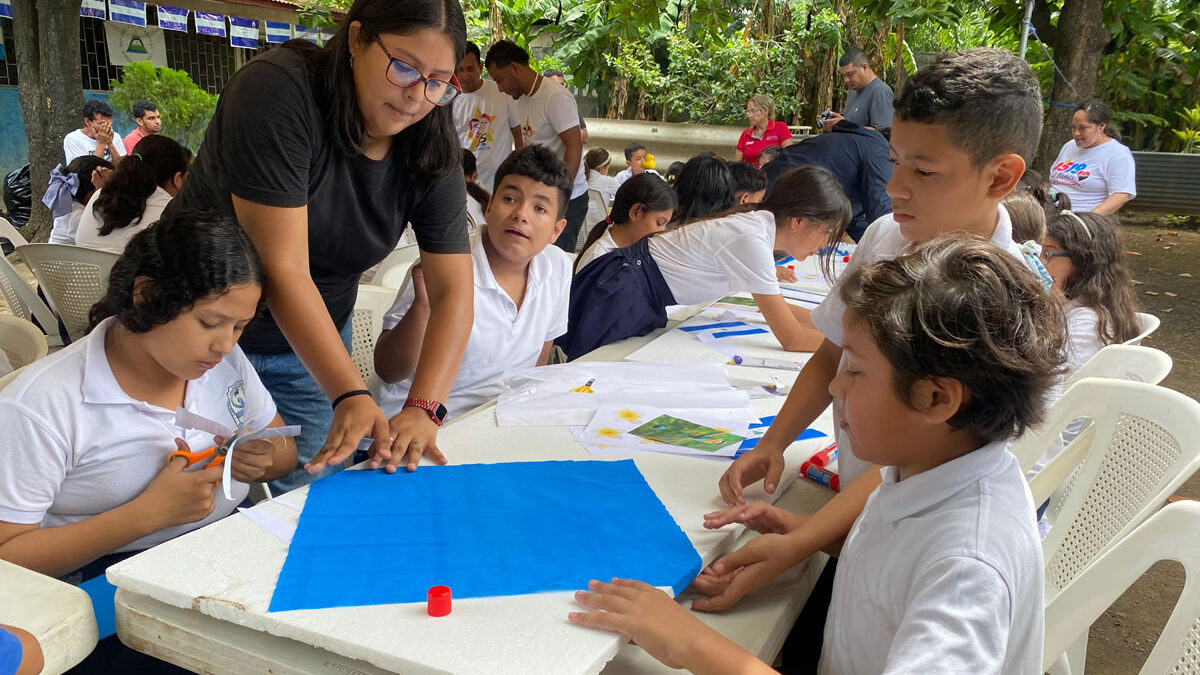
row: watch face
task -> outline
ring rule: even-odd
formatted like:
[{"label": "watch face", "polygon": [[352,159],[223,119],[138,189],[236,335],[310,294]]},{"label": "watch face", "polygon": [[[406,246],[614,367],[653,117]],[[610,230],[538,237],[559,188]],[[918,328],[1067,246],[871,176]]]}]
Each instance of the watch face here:
[{"label": "watch face", "polygon": [[438,404],[436,408],[433,413],[436,417],[438,421],[444,421],[448,413],[447,409],[443,404]]}]

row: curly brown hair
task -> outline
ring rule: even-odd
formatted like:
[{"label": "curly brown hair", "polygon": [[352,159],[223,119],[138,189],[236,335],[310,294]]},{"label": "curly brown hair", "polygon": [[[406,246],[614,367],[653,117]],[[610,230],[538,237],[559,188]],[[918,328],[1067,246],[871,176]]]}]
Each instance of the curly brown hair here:
[{"label": "curly brown hair", "polygon": [[894,369],[893,382],[899,398],[910,406],[912,385],[927,377],[948,377],[960,381],[971,394],[948,423],[986,443],[1019,435],[1042,421],[1044,395],[1060,373],[1064,360],[1065,318],[1060,305],[1022,263],[989,241],[959,233],[937,237],[904,256],[856,268],[838,285],[852,321],[865,330]]},{"label": "curly brown hair", "polygon": [[1139,310],[1119,233],[1119,221],[1116,216],[1085,212],[1062,211],[1047,222],[1047,236],[1056,239],[1074,266],[1074,272],[1063,284],[1063,293],[1067,298],[1094,310],[1098,317],[1097,328],[1099,340],[1105,344],[1124,342],[1138,335],[1140,330],[1136,314]]}]

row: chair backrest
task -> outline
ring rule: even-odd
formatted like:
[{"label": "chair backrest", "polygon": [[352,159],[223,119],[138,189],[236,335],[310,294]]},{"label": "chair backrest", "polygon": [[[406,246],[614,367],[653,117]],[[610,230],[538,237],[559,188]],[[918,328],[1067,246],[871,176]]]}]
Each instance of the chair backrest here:
[{"label": "chair backrest", "polygon": [[375,374],[374,363],[374,347],[382,331],[384,317],[397,296],[395,290],[373,285],[360,284],[352,318],[351,356],[365,382],[371,380]]},{"label": "chair backrest", "polygon": [[10,365],[15,369],[20,368],[45,356],[48,352],[48,345],[45,337],[35,325],[26,319],[0,313],[0,351],[3,351]]},{"label": "chair backrest", "polygon": [[17,378],[18,374],[23,370],[23,367],[19,368],[16,368],[11,372],[0,377],[0,390],[2,390],[10,383]]},{"label": "chair backrest", "polygon": [[1055,405],[1041,431],[1061,432],[1077,418],[1089,418],[1093,423],[1031,479],[1030,488],[1037,505],[1052,497],[1046,516],[1054,524],[1043,543],[1045,566],[1045,597],[1048,602],[1102,552],[1144,520],[1200,466],[1200,403],[1176,391],[1144,383],[1089,377],[1076,383]]},{"label": "chair backrest", "polygon": [[57,319],[53,312],[25,281],[21,274],[6,257],[0,255],[0,293],[3,297],[10,312],[15,316],[36,322],[46,334],[48,343],[52,345],[60,345],[62,341],[57,332]]},{"label": "chair backrest", "polygon": [[29,243],[7,219],[0,218],[0,238],[4,238],[10,241],[14,248],[26,245]]},{"label": "chair backrest", "polygon": [[1163,560],[1175,560],[1184,567],[1185,584],[1172,612],[1140,672],[1145,675],[1158,675],[1164,673],[1197,673],[1200,652],[1200,502],[1179,502],[1163,508],[1100,556],[1045,607],[1045,636],[1044,669],[1049,669],[1052,663],[1078,639],[1086,635],[1091,625],[1152,565]]},{"label": "chair backrest", "polygon": [[1141,341],[1156,331],[1160,325],[1161,321],[1157,316],[1141,312],[1136,314],[1138,320],[1139,328],[1139,334],[1135,337],[1125,342],[1126,345],[1140,345]]},{"label": "chair backrest", "polygon": [[61,318],[71,339],[76,340],[87,334],[89,326],[89,313],[91,308],[107,291],[109,272],[119,256],[113,253],[77,246],[58,244],[30,244],[20,248],[21,253],[48,298],[51,305]]},{"label": "chair backrest", "polygon": [[1072,374],[1065,384],[1068,386],[1087,377],[1100,377],[1158,384],[1171,372],[1172,360],[1165,352],[1149,347],[1125,344],[1112,344],[1104,347]]},{"label": "chair backrest", "polygon": [[420,258],[420,251],[418,245],[411,245],[398,248],[392,251],[380,264],[371,282],[372,285],[381,286],[393,289],[399,289],[400,285],[408,271]]},{"label": "chair backrest", "polygon": [[609,215],[609,208],[605,203],[603,195],[600,191],[593,189],[588,189],[588,195],[589,203],[587,215],[585,217],[584,224],[580,229],[576,244],[576,250],[582,252],[582,247],[588,235],[594,226]]}]

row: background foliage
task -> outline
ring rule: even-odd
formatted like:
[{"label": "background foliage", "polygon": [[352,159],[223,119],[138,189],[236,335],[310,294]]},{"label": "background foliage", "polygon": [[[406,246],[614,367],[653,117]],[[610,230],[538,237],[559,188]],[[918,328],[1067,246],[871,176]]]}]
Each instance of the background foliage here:
[{"label": "background foliage", "polygon": [[208,123],[214,113],[218,97],[203,90],[192,81],[186,72],[165,67],[159,68],[148,62],[134,62],[124,66],[120,81],[113,86],[110,103],[117,110],[131,110],[133,103],[139,100],[149,100],[157,104],[163,123],[162,133],[194,151],[198,148]]}]

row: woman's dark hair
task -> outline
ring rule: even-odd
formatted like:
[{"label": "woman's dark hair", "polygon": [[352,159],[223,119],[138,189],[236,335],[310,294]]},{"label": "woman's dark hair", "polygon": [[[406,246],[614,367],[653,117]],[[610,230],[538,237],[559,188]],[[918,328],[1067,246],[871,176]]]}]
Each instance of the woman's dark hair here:
[{"label": "woman's dark hair", "polygon": [[584,251],[601,238],[610,225],[628,223],[630,219],[630,211],[635,204],[640,204],[648,211],[674,210],[678,204],[675,192],[670,185],[659,176],[649,173],[643,173],[628,179],[616,192],[609,217],[596,224],[589,232],[584,244],[579,250]]},{"label": "woman's dark hair", "polygon": [[[463,12],[459,0],[356,0],[347,12],[335,36],[322,48],[302,39],[291,40],[281,46],[301,52],[312,71],[314,86],[320,88],[318,99],[325,107],[323,111],[328,135],[335,147],[348,156],[360,155],[364,132],[352,70],[349,43],[350,25],[357,20],[361,25],[359,36],[367,45],[381,34],[410,35],[424,29],[434,29],[443,32],[453,44],[455,66],[461,61],[466,49],[466,30]],[[451,106],[437,106],[424,117],[396,135],[393,140],[393,150],[419,172],[438,177],[450,176],[457,168],[460,160],[460,147],[453,120]],[[393,86],[382,82],[378,86]]]},{"label": "woman's dark hair", "polygon": [[1065,211],[1048,220],[1047,235],[1058,242],[1073,264],[1074,272],[1063,285],[1063,293],[1066,298],[1094,310],[1097,315],[1097,337],[1105,344],[1123,342],[1139,335],[1138,306],[1119,233],[1119,221],[1116,216],[1084,212]]},{"label": "woman's dark hair", "polygon": [[[467,180],[466,185],[466,190],[469,196],[477,201],[485,211],[490,201],[490,193],[475,181]],[[475,156],[471,150],[464,148],[462,150],[462,162],[464,178],[477,173],[477,161]]]},{"label": "woman's dark hair", "polygon": [[742,192],[749,193],[755,193],[766,189],[768,181],[764,171],[744,161],[737,161],[729,164],[733,188],[735,195]]},{"label": "woman's dark hair", "polygon": [[792,217],[803,218],[815,224],[827,224],[831,226],[822,260],[823,271],[828,279],[833,280],[833,264],[837,243],[843,240],[853,215],[853,209],[838,180],[828,169],[815,165],[802,165],[786,172],[769,186],[761,203],[743,205],[743,210],[767,210],[772,212],[778,220]]},{"label": "woman's dark hair", "polygon": [[672,222],[673,226],[705,218],[714,214],[726,211],[736,204],[736,198],[733,190],[731,173],[727,162],[709,151],[691,158],[680,172],[674,185],[678,198],[679,207]]},{"label": "woman's dark hair", "polygon": [[74,158],[66,167],[62,167],[58,170],[64,175],[76,174],[78,178],[78,186],[72,195],[73,200],[85,205],[95,190],[92,180],[92,175],[95,170],[102,167],[110,169],[114,168],[113,164],[109,161],[91,154]]},{"label": "woman's dark hair", "polygon": [[178,174],[187,174],[190,154],[172,138],[157,134],[141,138],[130,154],[121,160],[93,205],[93,212],[100,221],[99,236],[106,236],[118,229],[126,227],[143,215],[147,199],[154,193],[156,188],[164,186]]},{"label": "woman's dark hair", "polygon": [[[90,309],[90,320],[93,328],[107,317],[115,316],[120,324],[133,333],[144,333],[156,326],[168,323],[202,299],[227,292],[231,287],[248,283],[262,286],[264,279],[262,263],[250,239],[233,220],[210,211],[182,210],[168,215],[130,239],[123,253],[113,266],[105,296]],[[135,301],[135,287],[139,278],[150,279],[139,298]]]},{"label": "woman's dark hair", "polygon": [[591,179],[591,173],[610,163],[611,159],[610,153],[604,148],[600,147],[589,149],[584,157],[585,173],[585,177]]},{"label": "woman's dark hair", "polygon": [[1098,99],[1091,99],[1077,106],[1074,111],[1084,111],[1089,122],[1096,125],[1105,125],[1105,133],[1110,137],[1120,141],[1122,138],[1120,133],[1111,120],[1111,116],[1108,106]]}]

